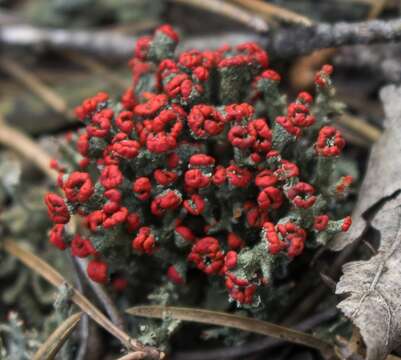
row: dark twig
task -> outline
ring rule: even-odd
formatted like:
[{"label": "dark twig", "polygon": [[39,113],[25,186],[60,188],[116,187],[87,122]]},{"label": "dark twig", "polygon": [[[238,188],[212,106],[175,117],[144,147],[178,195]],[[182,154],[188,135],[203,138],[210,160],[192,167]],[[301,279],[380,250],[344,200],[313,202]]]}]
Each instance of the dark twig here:
[{"label": "dark twig", "polygon": [[[387,21],[377,20],[355,23],[318,24],[314,26],[283,28],[266,36],[257,35],[248,33],[238,33],[224,34],[220,36],[205,36],[194,38],[184,39],[181,45],[183,49],[194,48],[204,49],[209,48],[215,48],[225,43],[236,44],[246,41],[256,41],[265,46],[272,56],[283,58],[307,54],[319,49],[348,45],[377,43],[401,40],[401,19]],[[52,29],[42,28],[26,25],[3,25],[0,29],[0,44],[12,46],[22,46],[39,47],[61,50],[72,50],[89,53],[111,59],[127,59],[132,55],[132,51],[136,38],[112,32],[90,31],[76,31],[65,29]]]}]

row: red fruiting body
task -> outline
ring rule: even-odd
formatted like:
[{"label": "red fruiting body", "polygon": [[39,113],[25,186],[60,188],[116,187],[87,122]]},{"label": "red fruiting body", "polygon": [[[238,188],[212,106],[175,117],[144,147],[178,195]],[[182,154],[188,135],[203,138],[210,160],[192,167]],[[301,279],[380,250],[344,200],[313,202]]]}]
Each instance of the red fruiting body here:
[{"label": "red fruiting body", "polygon": [[315,190],[313,186],[307,183],[303,182],[299,182],[296,184],[287,191],[287,195],[288,197],[296,207],[298,207],[306,209],[310,207],[314,204],[316,200],[316,196],[314,196]]},{"label": "red fruiting body", "polygon": [[102,171],[99,179],[102,186],[106,189],[110,189],[118,187],[123,181],[123,176],[118,166],[116,165],[107,165]]},{"label": "red fruiting body", "polygon": [[341,134],[342,133],[333,127],[326,126],[320,129],[318,138],[316,142],[316,150],[319,155],[326,157],[337,156],[341,154],[341,152],[345,145],[345,142]]},{"label": "red fruiting body", "polygon": [[[69,245],[73,256],[91,258],[87,270],[91,280],[107,283],[109,271],[114,288],[124,289],[128,282],[116,280],[132,275],[131,267],[152,263],[144,254],[154,256],[172,282],[184,284],[187,264],[197,268],[209,275],[219,276],[224,280],[231,299],[241,304],[253,304],[259,286],[274,283],[274,275],[266,264],[282,261],[284,255],[290,260],[301,254],[309,237],[323,243],[337,232],[348,230],[352,219],[333,220],[339,212],[337,202],[344,199],[352,178],[346,175],[340,179],[328,173],[345,145],[340,132],[328,125],[331,96],[331,66],[325,65],[315,78],[317,95],[301,92],[289,105],[279,91],[280,75],[269,67],[269,55],[253,42],[232,47],[226,46],[214,51],[192,50],[173,55],[179,37],[169,25],[162,25],[153,35],[139,38],[129,65],[132,71],[132,86],[123,93],[119,105],[112,101],[107,93],[100,93],[82,102],[75,111],[83,126],[76,134],[70,133],[66,141],[78,149],[74,163],[53,161],[51,166],[59,172],[58,185],[64,192],[64,198],[54,194],[46,194],[45,199],[50,219],[55,223],[50,233],[50,242],[64,251]],[[69,234],[67,225],[73,213],[84,218],[84,236]]]},{"label": "red fruiting body", "polygon": [[148,227],[141,227],[139,230],[137,235],[132,242],[132,246],[134,249],[147,254],[152,254],[155,244],[155,238],[153,234],[152,235],[152,230]]},{"label": "red fruiting body", "polygon": [[126,289],[128,285],[128,281],[124,278],[120,277],[118,277],[114,279],[113,278],[112,283],[113,289],[117,292],[121,292],[125,290]]},{"label": "red fruiting body", "polygon": [[232,232],[229,232],[227,238],[227,243],[229,248],[235,250],[242,248],[244,245],[244,241],[236,234]]},{"label": "red fruiting body", "polygon": [[280,208],[283,202],[282,192],[277,188],[270,186],[269,186],[265,188],[259,193],[257,200],[260,207],[260,208],[265,210],[270,209],[275,209]]},{"label": "red fruiting body", "polygon": [[247,187],[251,180],[251,174],[249,170],[245,168],[241,168],[235,165],[231,165],[226,168],[226,174],[228,182],[234,187],[238,187],[242,188]]},{"label": "red fruiting body", "polygon": [[188,199],[183,202],[183,206],[190,214],[195,215],[199,215],[203,213],[205,207],[205,203],[204,199],[200,196],[196,194],[192,194],[190,199]]},{"label": "red fruiting body", "polygon": [[237,263],[237,259],[238,257],[236,252],[234,251],[230,251],[226,254],[224,262],[226,270],[229,270],[236,267]]},{"label": "red fruiting body", "polygon": [[107,283],[108,277],[108,265],[104,262],[97,260],[93,260],[88,263],[87,269],[87,273],[90,279],[96,282],[101,283]]},{"label": "red fruiting body", "polygon": [[190,242],[194,242],[196,238],[194,234],[192,232],[190,228],[183,226],[177,226],[175,229],[176,234],[177,234],[184,240]]},{"label": "red fruiting body", "polygon": [[76,257],[84,258],[90,255],[95,253],[95,250],[89,239],[82,238],[78,233],[73,239],[71,243],[71,252],[73,256],[78,256]]},{"label": "red fruiting body", "polygon": [[99,105],[106,103],[109,97],[107,93],[100,92],[95,96],[91,98],[87,99],[79,106],[75,109],[75,114],[79,120],[83,121],[83,120],[91,115],[97,110]]},{"label": "red fruiting body", "polygon": [[213,106],[201,105],[195,105],[191,110],[188,116],[188,125],[194,135],[198,138],[206,138],[210,136],[214,136],[219,134],[223,131],[224,127],[224,121],[223,117],[219,113]]},{"label": "red fruiting body", "polygon": [[61,250],[65,250],[68,246],[64,241],[64,225],[60,224],[55,224],[51,230],[49,236],[49,241],[55,246]]},{"label": "red fruiting body", "polygon": [[265,188],[269,186],[274,186],[277,182],[277,178],[273,173],[271,170],[265,169],[258,173],[255,178],[255,185],[261,188]]},{"label": "red fruiting body", "polygon": [[350,216],[349,216],[345,218],[343,222],[341,230],[346,233],[352,224],[352,220]]},{"label": "red fruiting body", "polygon": [[130,233],[138,229],[141,223],[141,221],[140,216],[136,213],[131,213],[126,216],[127,229],[129,233],[130,231]]},{"label": "red fruiting body", "polygon": [[285,223],[274,226],[274,224],[268,222],[263,225],[263,230],[268,247],[268,251],[273,254],[276,254],[286,249],[289,257],[297,256],[301,254],[303,250],[306,237],[306,233],[304,229],[301,228],[295,224],[290,222]]},{"label": "red fruiting body", "polygon": [[316,229],[318,231],[324,231],[327,227],[329,219],[330,218],[326,215],[318,215],[320,216],[316,216],[314,222],[314,229]]},{"label": "red fruiting body", "polygon": [[65,203],[63,198],[56,194],[52,193],[47,193],[45,197],[45,203],[48,209],[48,214],[53,223],[60,224],[65,224],[69,222],[70,218],[70,214],[66,204]]},{"label": "red fruiting body", "polygon": [[340,194],[344,193],[350,186],[351,185],[353,181],[353,177],[351,176],[344,176],[340,179],[339,183],[336,184],[336,192]]},{"label": "red fruiting body", "polygon": [[103,227],[106,229],[111,228],[117,225],[122,223],[127,219],[128,213],[128,209],[124,207],[119,207],[118,205],[118,209],[114,209],[109,212],[103,211],[106,215],[103,221]]},{"label": "red fruiting body", "polygon": [[269,70],[271,69],[265,71],[261,74],[261,78],[273,81],[279,82],[281,81],[281,77],[278,73],[273,70]]},{"label": "red fruiting body", "polygon": [[213,237],[205,237],[196,242],[188,256],[188,260],[194,262],[197,268],[201,270],[207,274],[215,274],[219,272],[222,268],[224,264],[224,253],[220,249],[219,243],[217,239]]},{"label": "red fruiting body", "polygon": [[150,198],[152,187],[150,180],[146,177],[141,177],[137,179],[136,179],[132,187],[133,192],[135,193],[139,200],[146,200]]},{"label": "red fruiting body", "polygon": [[73,172],[63,184],[63,189],[65,193],[66,197],[69,201],[74,202],[85,203],[90,197],[94,192],[92,181],[88,173],[78,172]]},{"label": "red fruiting body", "polygon": [[151,213],[157,216],[163,216],[166,212],[168,210],[174,210],[178,208],[182,201],[181,195],[174,191],[168,190],[166,192],[161,194],[152,201],[151,206]]},{"label": "red fruiting body", "polygon": [[114,114],[112,110],[108,109],[104,109],[94,114],[91,120],[91,122],[87,127],[87,132],[89,137],[97,137],[102,138],[106,137],[109,133],[111,128],[111,120]]},{"label": "red fruiting body", "polygon": [[183,284],[184,282],[184,280],[182,276],[173,265],[172,265],[168,267],[167,274],[168,278],[173,282],[177,284]]}]

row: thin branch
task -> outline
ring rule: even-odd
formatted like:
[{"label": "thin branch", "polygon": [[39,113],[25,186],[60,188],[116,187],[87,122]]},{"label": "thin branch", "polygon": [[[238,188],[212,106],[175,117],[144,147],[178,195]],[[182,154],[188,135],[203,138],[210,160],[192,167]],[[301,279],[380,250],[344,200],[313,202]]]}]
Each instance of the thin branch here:
[{"label": "thin branch", "polygon": [[66,341],[81,319],[82,313],[77,313],[72,315],[62,322],[55,331],[52,332],[52,333],[40,347],[36,352],[32,360],[49,360],[53,359]]},{"label": "thin branch", "polygon": [[[95,306],[83,295],[77,290],[70,285],[72,289],[72,301],[83,311],[101,326],[111,334],[117,338],[128,348],[132,350],[145,352],[150,359],[162,359],[164,354],[159,352],[157,349],[150,347],[146,347],[137,340],[133,339],[127,334],[116,326]],[[10,239],[5,239],[3,243],[3,249],[11,255],[17,258],[28,267],[40,275],[51,284],[56,287],[60,287],[61,285],[66,283],[66,281],[61,274],[57,272],[54,268],[42,259],[32,253]]]},{"label": "thin branch", "polygon": [[[345,45],[368,44],[401,40],[401,19],[388,20],[373,20],[356,23],[317,24],[309,27],[302,27],[282,28],[265,36],[246,33],[234,33],[218,36],[203,36],[184,39],[181,45],[182,49],[198,48],[202,50],[206,48],[214,49],[225,43],[236,45],[241,42],[252,41],[258,42],[268,50],[271,55],[280,58],[285,58],[308,54],[318,49],[334,47],[340,47]],[[65,29],[52,29],[42,28],[26,25],[3,25],[0,29],[0,44],[21,47],[25,46],[63,50],[70,50],[102,56],[109,59],[127,59],[131,56],[136,38],[121,34],[111,32],[93,31],[77,31]]]},{"label": "thin branch", "polygon": [[276,32],[273,37],[268,37],[267,49],[271,49],[271,52],[276,56],[283,58],[307,54],[319,49],[334,47],[339,47],[344,45],[367,44],[382,42],[396,41],[401,39],[401,18],[386,21],[378,20],[372,20],[355,23],[349,23],[343,22],[332,24],[319,24],[315,26],[290,29],[282,29]]},{"label": "thin branch", "polygon": [[311,335],[302,332],[256,319],[220,312],[194,308],[174,307],[166,306],[150,305],[148,306],[136,306],[126,310],[127,313],[138,316],[162,319],[166,317],[186,321],[191,321],[205,324],[223,326],[273,337],[309,347],[319,350],[325,357],[335,359],[334,351],[330,344]]},{"label": "thin branch", "polygon": [[268,19],[273,18],[277,18],[284,21],[291,23],[300,24],[300,25],[309,26],[313,24],[313,21],[307,17],[274,4],[269,3],[259,0],[232,0],[230,1],[235,2],[252,11],[258,13]]},{"label": "thin branch", "polygon": [[173,2],[181,4],[188,5],[212,12],[226,17],[239,22],[251,28],[257,32],[268,32],[268,27],[265,21],[257,15],[256,15],[238,7],[236,5],[224,2],[220,0],[169,0]]},{"label": "thin branch", "polygon": [[[106,59],[123,60],[127,60],[132,56],[134,47],[137,37],[123,34],[111,31],[95,31],[43,28],[27,25],[4,25],[0,27],[0,44],[17,47],[32,47],[44,49],[50,49],[62,51],[70,50],[102,57]],[[261,39],[257,34],[243,32],[239,33],[232,32],[221,37],[211,36],[207,36],[193,37],[189,39],[185,39],[180,43],[180,47],[184,49],[189,49],[196,48],[202,50],[209,48],[213,49],[219,47],[225,43],[236,45],[242,42],[257,41]]]},{"label": "thin branch", "polygon": [[68,109],[68,105],[61,96],[60,96],[44,83],[41,80],[41,79],[32,72],[20,65],[15,59],[11,60],[3,56],[0,59],[0,68],[6,73],[11,76],[26,87],[36,95],[56,112],[68,118],[73,118],[73,114]]}]

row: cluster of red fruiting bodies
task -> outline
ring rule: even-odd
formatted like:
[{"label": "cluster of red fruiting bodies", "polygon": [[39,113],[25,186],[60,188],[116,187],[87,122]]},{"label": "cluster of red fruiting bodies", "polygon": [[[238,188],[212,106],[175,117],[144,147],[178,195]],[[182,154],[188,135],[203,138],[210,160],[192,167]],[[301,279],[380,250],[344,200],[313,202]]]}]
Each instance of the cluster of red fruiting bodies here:
[{"label": "cluster of red fruiting bodies", "polygon": [[[307,241],[322,234],[330,237],[339,231],[346,231],[351,223],[350,217],[334,222],[325,211],[329,200],[344,192],[352,180],[349,176],[337,180],[332,192],[330,183],[324,182],[325,191],[321,191],[318,177],[311,170],[313,164],[316,173],[321,164],[331,164],[341,152],[345,144],[340,132],[312,114],[313,97],[304,91],[291,103],[275,114],[281,101],[276,91],[281,77],[269,67],[268,55],[257,44],[249,43],[233,47],[226,46],[215,51],[186,51],[174,57],[178,36],[169,25],[157,29],[153,37],[144,37],[138,41],[130,64],[133,74],[133,86],[125,92],[117,106],[113,106],[107,93],[101,93],[84,101],[76,110],[76,116],[86,127],[73,139],[79,158],[75,168],[67,171],[60,167],[59,186],[64,193],[64,198],[54,193],[47,194],[45,200],[50,218],[55,224],[50,233],[50,242],[62,250],[70,247],[73,257],[91,257],[86,271],[92,280],[105,284],[114,270],[120,271],[124,261],[134,261],[140,256],[154,256],[159,257],[171,281],[185,283],[186,266],[192,265],[207,274],[223,277],[231,299],[244,304],[252,304],[258,286],[270,282],[269,264],[283,257],[291,259],[301,254]],[[315,76],[318,91],[325,92],[330,85],[331,66],[327,65]],[[85,220],[79,235],[69,235],[65,227],[74,212]],[[304,164],[298,164],[297,146],[302,143],[310,157],[305,160],[309,173],[301,171]],[[123,254],[120,264],[114,265],[108,257],[110,247]],[[249,261],[256,266],[243,267]]]}]

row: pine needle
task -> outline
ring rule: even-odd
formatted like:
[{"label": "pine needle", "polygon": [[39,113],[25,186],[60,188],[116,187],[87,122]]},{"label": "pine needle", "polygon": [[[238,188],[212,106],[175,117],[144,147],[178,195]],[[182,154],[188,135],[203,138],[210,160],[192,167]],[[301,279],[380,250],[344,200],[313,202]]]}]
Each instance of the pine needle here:
[{"label": "pine needle", "polygon": [[54,359],[58,352],[66,341],[79,322],[83,313],[81,311],[80,313],[76,313],[67,318],[64,322],[62,322],[59,326],[47,339],[40,347],[34,355],[33,360],[50,360]]},{"label": "pine needle", "polygon": [[311,335],[282,326],[256,319],[220,312],[194,308],[176,307],[152,305],[148,306],[137,306],[127,309],[126,312],[132,315],[145,317],[162,319],[166,317],[179,320],[196,322],[205,324],[223,326],[268,336],[317,349],[328,358],[334,358],[334,351],[330,344]]}]

